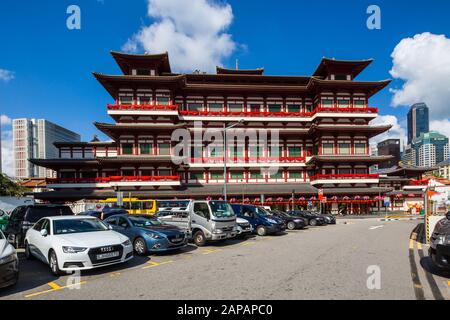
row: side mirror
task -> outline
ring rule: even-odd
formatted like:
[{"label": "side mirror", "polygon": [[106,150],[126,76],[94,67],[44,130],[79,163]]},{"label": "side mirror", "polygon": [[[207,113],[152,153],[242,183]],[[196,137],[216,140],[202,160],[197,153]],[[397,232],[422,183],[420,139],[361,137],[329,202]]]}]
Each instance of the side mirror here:
[{"label": "side mirror", "polygon": [[450,219],[450,212],[449,210],[446,214],[446,217],[449,221]]},{"label": "side mirror", "polygon": [[108,224],[108,228],[109,230],[113,230],[113,227],[112,226]]},{"label": "side mirror", "polygon": [[44,237],[48,236],[48,233],[46,229],[42,229],[40,232],[40,234]]}]

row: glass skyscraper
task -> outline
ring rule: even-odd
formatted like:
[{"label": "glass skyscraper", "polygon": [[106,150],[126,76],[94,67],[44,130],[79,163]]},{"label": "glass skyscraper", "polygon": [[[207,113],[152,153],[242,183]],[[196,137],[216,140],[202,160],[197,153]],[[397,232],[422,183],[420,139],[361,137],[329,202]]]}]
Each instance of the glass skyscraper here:
[{"label": "glass skyscraper", "polygon": [[413,139],[417,138],[423,133],[429,132],[429,109],[425,103],[417,103],[412,105],[409,111],[407,116],[408,136],[408,145],[412,143]]}]

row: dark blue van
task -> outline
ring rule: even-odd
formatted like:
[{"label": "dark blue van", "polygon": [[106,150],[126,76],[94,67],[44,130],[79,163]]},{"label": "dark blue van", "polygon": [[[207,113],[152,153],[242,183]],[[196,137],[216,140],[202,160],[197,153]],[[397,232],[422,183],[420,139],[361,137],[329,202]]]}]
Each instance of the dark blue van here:
[{"label": "dark blue van", "polygon": [[243,218],[248,221],[259,236],[264,236],[268,234],[272,234],[281,232],[285,230],[286,226],[284,222],[280,219],[272,215],[266,210],[264,208],[253,205],[239,204],[231,204],[232,207],[237,217]]}]

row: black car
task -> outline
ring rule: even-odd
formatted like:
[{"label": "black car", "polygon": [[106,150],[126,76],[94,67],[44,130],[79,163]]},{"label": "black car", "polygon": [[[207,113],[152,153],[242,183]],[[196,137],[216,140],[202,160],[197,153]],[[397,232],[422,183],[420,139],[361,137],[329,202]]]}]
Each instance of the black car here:
[{"label": "black car", "polygon": [[307,224],[311,226],[320,226],[326,224],[325,219],[325,218],[317,214],[307,211],[293,210],[295,211],[289,211],[288,214],[292,216],[304,218],[307,220]]},{"label": "black car", "polygon": [[300,229],[304,229],[308,225],[306,219],[298,216],[293,216],[288,214],[288,213],[276,210],[271,210],[270,213],[284,221],[288,230]]},{"label": "black car", "polygon": [[79,214],[82,215],[94,217],[95,217],[101,220],[104,220],[114,215],[128,215],[128,213],[125,209],[119,208],[112,208],[106,207],[101,211],[90,210]]},{"label": "black car", "polygon": [[14,209],[11,214],[8,223],[5,228],[5,234],[9,242],[13,244],[17,248],[23,247],[24,243],[23,242],[27,231],[39,220],[44,217],[59,216],[65,216],[74,215],[70,207],[62,205],[53,205],[47,204],[43,205],[37,204],[39,205],[28,205],[20,206]]},{"label": "black car", "polygon": [[446,213],[446,217],[438,221],[430,238],[430,242],[429,255],[434,263],[440,268],[446,270],[450,270],[450,211]]},{"label": "black car", "polygon": [[320,216],[324,218],[325,219],[325,223],[328,224],[336,224],[336,217],[334,215],[330,214],[317,214]]}]

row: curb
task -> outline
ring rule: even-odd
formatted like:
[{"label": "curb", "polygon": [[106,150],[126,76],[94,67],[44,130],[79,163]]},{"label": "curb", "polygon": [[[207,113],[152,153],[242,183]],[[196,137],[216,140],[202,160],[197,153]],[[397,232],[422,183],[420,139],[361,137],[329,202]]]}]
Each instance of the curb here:
[{"label": "curb", "polygon": [[410,218],[387,218],[379,219],[379,221],[401,221],[418,220],[424,220],[424,217],[414,217]]}]

